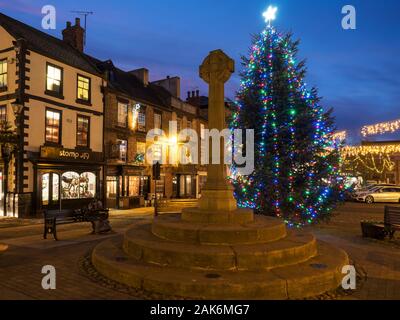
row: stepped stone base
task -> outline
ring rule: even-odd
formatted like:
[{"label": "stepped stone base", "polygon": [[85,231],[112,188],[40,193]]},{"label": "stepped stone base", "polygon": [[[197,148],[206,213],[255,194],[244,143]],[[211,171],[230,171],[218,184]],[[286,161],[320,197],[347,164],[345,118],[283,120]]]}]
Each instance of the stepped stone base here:
[{"label": "stepped stone base", "polygon": [[[134,226],[126,232],[123,240],[108,240],[98,245],[94,250],[92,256],[93,265],[103,275],[115,281],[144,290],[174,296],[178,296],[196,299],[292,299],[310,297],[335,289],[340,285],[342,277],[341,268],[349,263],[347,254],[343,251],[326,244],[317,242],[313,235],[300,232],[286,231],[286,227],[280,220],[264,217],[253,217],[251,212],[252,219],[240,219],[235,222],[223,223],[200,221],[190,221],[179,215],[168,215],[157,217],[153,223],[141,223]],[[195,216],[199,209],[187,209]],[[249,216],[246,210],[242,214]]]}]

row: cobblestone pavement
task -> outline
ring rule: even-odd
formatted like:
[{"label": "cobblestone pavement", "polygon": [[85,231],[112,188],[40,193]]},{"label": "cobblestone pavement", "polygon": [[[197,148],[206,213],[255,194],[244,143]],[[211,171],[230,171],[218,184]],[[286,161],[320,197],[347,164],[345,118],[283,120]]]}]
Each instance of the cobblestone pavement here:
[{"label": "cobblestone pavement", "polygon": [[[16,227],[12,223],[8,225],[0,220],[0,242],[9,246],[8,250],[0,254],[0,299],[132,299],[137,299],[137,296],[105,286],[92,280],[82,268],[82,260],[97,243],[109,237],[119,237],[133,222],[144,219],[152,219],[151,211],[141,209],[122,212],[113,212],[110,219],[114,229],[112,234],[101,236],[90,235],[90,226],[86,224],[78,224],[61,226],[59,234],[60,241],[42,240],[42,225],[38,222]],[[352,295],[340,297],[342,299],[400,299],[400,239],[396,237],[395,241],[375,241],[361,238],[360,220],[383,220],[383,206],[349,203],[338,209],[331,222],[310,228],[310,231],[316,234],[318,238],[342,248],[348,252],[352,261],[363,270],[367,277]],[[47,291],[42,289],[41,285],[42,277],[41,270],[44,265],[53,265],[57,272],[57,289]]]}]

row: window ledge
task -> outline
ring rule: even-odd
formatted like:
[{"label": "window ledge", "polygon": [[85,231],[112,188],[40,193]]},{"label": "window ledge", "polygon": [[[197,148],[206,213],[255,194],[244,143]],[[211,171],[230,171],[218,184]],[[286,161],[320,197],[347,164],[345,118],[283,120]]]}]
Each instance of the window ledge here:
[{"label": "window ledge", "polygon": [[78,151],[83,151],[92,152],[92,149],[89,147],[80,146],[76,146],[75,149]]},{"label": "window ledge", "polygon": [[63,145],[62,145],[58,143],[49,142],[45,142],[43,146],[47,147],[51,147],[64,148]]},{"label": "window ledge", "polygon": [[58,98],[62,100],[64,100],[64,96],[60,93],[59,93],[52,91],[46,90],[45,93],[47,95]]},{"label": "window ledge", "polygon": [[76,99],[76,103],[88,106],[92,106],[90,99],[89,101],[88,101],[80,99]]}]

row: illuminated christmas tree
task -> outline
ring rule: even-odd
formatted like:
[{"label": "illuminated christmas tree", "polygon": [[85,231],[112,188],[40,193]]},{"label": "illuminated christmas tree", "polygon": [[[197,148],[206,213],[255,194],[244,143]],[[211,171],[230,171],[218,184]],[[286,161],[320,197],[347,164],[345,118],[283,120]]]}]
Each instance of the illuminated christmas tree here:
[{"label": "illuminated christmas tree", "polygon": [[[232,178],[239,206],[253,208],[258,213],[271,215],[283,218],[289,226],[299,227],[316,222],[329,217],[330,213],[342,196],[342,183],[339,175],[340,159],[338,148],[333,139],[335,129],[331,111],[325,112],[320,105],[316,89],[307,90],[304,80],[306,71],[304,62],[296,62],[299,41],[293,41],[290,34],[282,35],[270,24],[275,12],[270,9],[265,15],[269,23],[265,30],[254,38],[249,58],[243,58],[244,70],[241,75],[241,87],[237,95],[237,108],[231,123],[231,129],[255,129],[255,171],[249,176],[240,176],[237,172],[237,168],[232,167]],[[246,145],[246,153],[252,151]]]}]

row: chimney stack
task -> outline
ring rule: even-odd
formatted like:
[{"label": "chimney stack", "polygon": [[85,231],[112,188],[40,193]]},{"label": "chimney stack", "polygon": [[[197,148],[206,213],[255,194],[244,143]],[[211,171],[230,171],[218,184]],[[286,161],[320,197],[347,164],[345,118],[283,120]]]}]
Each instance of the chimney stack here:
[{"label": "chimney stack", "polygon": [[141,83],[145,86],[147,86],[149,83],[149,70],[145,68],[141,68],[139,69],[138,69],[130,71],[129,72],[138,78]]},{"label": "chimney stack", "polygon": [[62,30],[63,40],[66,42],[76,49],[83,53],[84,49],[84,34],[85,30],[80,26],[80,18],[76,18],[75,20],[75,24],[76,25],[72,26],[71,22],[68,21],[66,24],[66,29]]},{"label": "chimney stack", "polygon": [[152,82],[154,84],[160,86],[164,88],[171,93],[171,95],[175,97],[180,98],[180,89],[181,91],[180,82],[180,78],[175,76],[174,77],[168,76],[167,75],[166,79],[163,79]]}]

